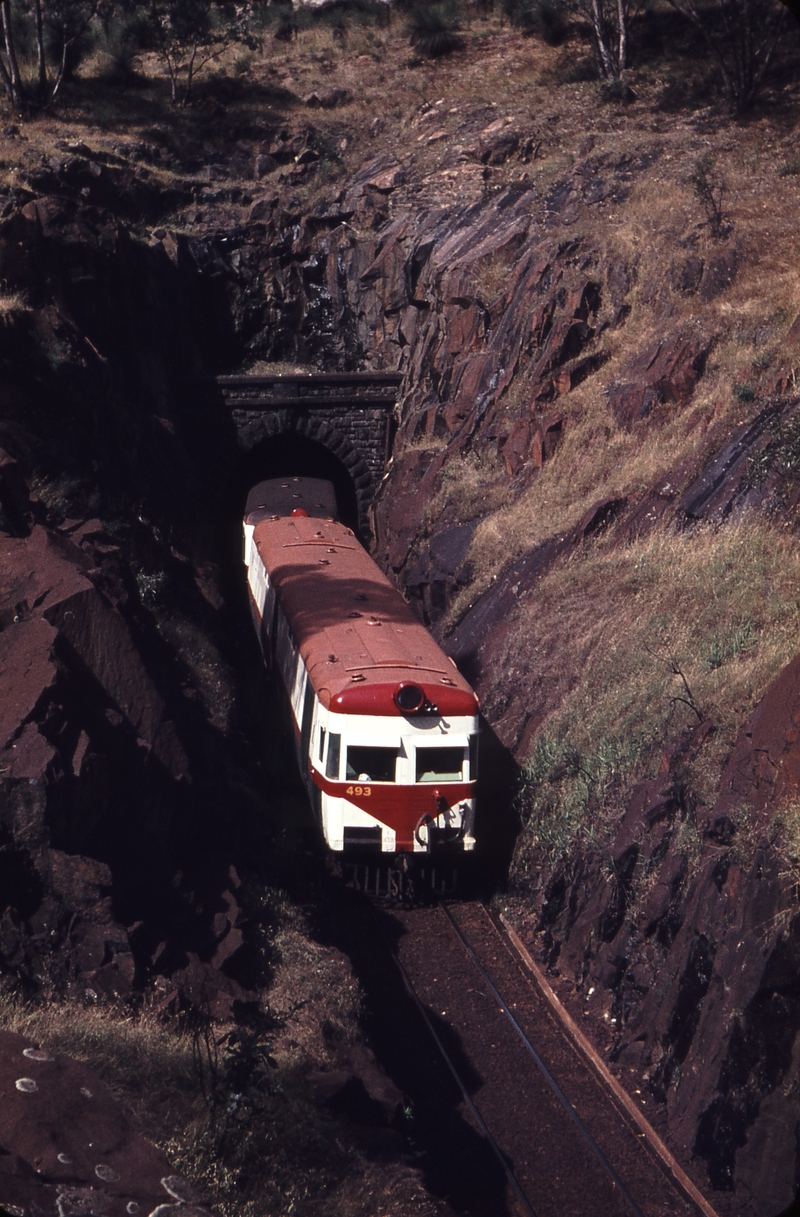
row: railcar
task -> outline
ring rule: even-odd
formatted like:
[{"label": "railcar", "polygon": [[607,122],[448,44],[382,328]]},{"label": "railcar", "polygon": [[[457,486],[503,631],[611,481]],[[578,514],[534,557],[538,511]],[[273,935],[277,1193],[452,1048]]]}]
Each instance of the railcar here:
[{"label": "railcar", "polygon": [[473,850],[478,747],[478,697],[347,527],[333,517],[333,488],[313,478],[263,482],[250,493],[244,520],[244,550],[250,601],[266,662],[283,685],[288,702],[301,771],[328,847],[337,853],[378,852],[383,855],[448,854]]}]

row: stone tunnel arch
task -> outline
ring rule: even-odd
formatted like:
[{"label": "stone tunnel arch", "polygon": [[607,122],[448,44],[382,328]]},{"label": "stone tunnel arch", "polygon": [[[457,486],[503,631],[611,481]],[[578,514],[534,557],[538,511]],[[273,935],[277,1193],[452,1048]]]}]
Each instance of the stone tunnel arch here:
[{"label": "stone tunnel arch", "polygon": [[349,439],[327,421],[290,410],[264,412],[251,418],[234,478],[239,515],[250,487],[260,480],[272,477],[305,476],[326,478],[334,484],[341,520],[366,538],[369,531],[369,510],[375,490],[372,474],[366,462]]}]

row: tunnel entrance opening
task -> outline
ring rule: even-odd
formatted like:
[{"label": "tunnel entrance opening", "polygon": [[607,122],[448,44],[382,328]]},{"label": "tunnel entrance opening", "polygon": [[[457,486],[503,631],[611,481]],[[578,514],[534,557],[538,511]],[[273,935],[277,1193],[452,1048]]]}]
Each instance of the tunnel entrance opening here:
[{"label": "tunnel entrance opening", "polygon": [[325,479],[334,485],[339,518],[348,527],[359,533],[359,505],[355,486],[347,468],[332,452],[321,443],[295,431],[272,436],[262,441],[246,454],[239,464],[234,477],[233,498],[237,519],[242,520],[248,491],[258,482],[271,478],[299,476]]}]

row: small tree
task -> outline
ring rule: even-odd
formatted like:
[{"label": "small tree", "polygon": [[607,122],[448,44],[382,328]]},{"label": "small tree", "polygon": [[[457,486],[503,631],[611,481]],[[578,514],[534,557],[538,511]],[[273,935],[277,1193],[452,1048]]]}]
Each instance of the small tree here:
[{"label": "small tree", "polygon": [[723,207],[723,201],[726,190],[725,180],[715,166],[714,156],[708,152],[697,160],[690,178],[695,194],[705,213],[712,236],[716,239],[728,235],[732,225],[726,219]]},{"label": "small tree", "polygon": [[702,35],[722,77],[726,93],[732,109],[740,112],[752,104],[770,66],[784,27],[787,9],[779,0],[721,0],[712,8],[701,7],[697,0],[670,0],[672,7],[686,18]]},{"label": "small tree", "polygon": [[[41,0],[32,0],[32,8],[23,1],[12,11],[11,0],[0,0],[0,14],[2,18],[3,44],[0,56],[0,81],[12,105],[20,111],[31,105],[46,106],[55,102],[67,73],[70,53],[87,32],[98,14],[103,3],[109,11],[114,0]],[[37,62],[36,83],[33,88],[25,88],[20,69],[18,24],[14,17],[33,24]]]},{"label": "small tree", "polygon": [[628,66],[628,38],[629,0],[581,0],[581,6],[591,25],[595,53],[601,77],[609,83],[616,83]]},{"label": "small tree", "polygon": [[165,65],[170,81],[172,103],[183,108],[190,102],[195,79],[201,70],[237,41],[252,46],[256,45],[250,35],[246,11],[206,0],[149,0],[149,25],[155,45]]}]

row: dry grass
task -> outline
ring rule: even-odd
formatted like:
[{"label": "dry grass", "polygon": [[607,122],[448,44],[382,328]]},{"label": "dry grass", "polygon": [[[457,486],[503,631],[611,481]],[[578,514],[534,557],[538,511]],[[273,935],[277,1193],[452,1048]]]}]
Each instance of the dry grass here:
[{"label": "dry grass", "polygon": [[[462,457],[452,456],[443,467],[437,491],[426,505],[423,517],[423,527],[431,529],[445,518],[454,522],[466,522],[504,508],[509,499],[509,486],[502,462],[494,450],[472,450]],[[436,441],[424,440],[414,446],[424,450],[438,447]]]},{"label": "dry grass", "polygon": [[8,317],[14,314],[31,311],[31,307],[24,293],[18,292],[4,292],[0,294],[0,317]]},{"label": "dry grass", "polygon": [[198,1097],[192,1062],[191,1037],[176,1034],[156,1017],[126,1013],[116,1008],[57,1002],[29,1005],[5,993],[0,999],[0,1025],[6,1030],[27,1036],[55,1053],[63,1053],[85,1062],[98,1072],[109,1089],[122,1101],[137,1127],[155,1140],[164,1129],[177,1128]]},{"label": "dry grass", "polygon": [[528,824],[527,850],[533,840],[558,853],[578,839],[604,837],[622,810],[631,782],[648,771],[658,742],[699,720],[699,714],[715,723],[716,732],[687,776],[699,801],[710,804],[716,795],[721,765],[740,727],[781,667],[796,653],[800,618],[796,589],[800,573],[800,555],[791,535],[756,518],[718,529],[701,528],[685,533],[661,530],[625,548],[589,546],[542,579],[523,611],[517,647],[536,656],[538,678],[558,684],[563,678],[563,648],[567,644],[573,681],[538,735],[530,763],[524,803]]},{"label": "dry grass", "polygon": [[270,1217],[287,1212],[304,1217],[381,1217],[391,1214],[433,1217],[435,1210],[414,1172],[400,1161],[372,1161],[347,1130],[317,1105],[308,1081],[308,1073],[337,1067],[337,1047],[358,1041],[359,990],[345,958],[310,941],[302,919],[283,901],[283,922],[272,944],[280,963],[267,997],[271,1017],[259,1026],[211,1025],[208,1039],[202,1028],[177,1030],[146,1010],[136,1015],[119,1007],[60,1002],[27,1005],[11,994],[0,995],[0,1027],[28,1036],[53,1052],[64,1053],[88,1063],[117,1097],[137,1130],[165,1151],[172,1162],[205,1192],[225,1217]]},{"label": "dry grass", "polygon": [[[799,241],[792,222],[792,179],[776,176],[774,147],[763,149],[763,134],[758,123],[730,147],[721,135],[719,162],[730,188],[726,205],[734,226],[732,240],[740,243],[744,259],[733,286],[709,303],[668,291],[669,266],[691,254],[709,259],[729,245],[713,242],[702,225],[697,203],[687,179],[702,143],[698,139],[681,148],[679,131],[657,142],[670,149],[638,183],[626,205],[606,215],[598,212],[590,238],[592,247],[601,246],[605,265],[620,261],[637,269],[637,283],[631,295],[632,317],[625,327],[604,339],[612,355],[601,371],[555,403],[569,420],[564,439],[553,461],[511,502],[484,517],[476,534],[471,556],[479,577],[452,608],[455,616],[490,583],[504,565],[544,541],[570,530],[594,503],[605,497],[637,496],[689,460],[696,468],[736,425],[748,419],[754,407],[742,401],[736,390],[750,389],[755,397],[764,376],[800,367],[800,350],[786,342],[787,331],[800,310],[800,273],[793,255]],[[642,351],[662,331],[693,325],[716,340],[691,406],[665,410],[657,430],[621,430],[607,408],[606,389],[621,377],[632,352]],[[484,490],[493,475],[489,469],[483,479],[469,476],[460,490],[471,516],[480,515]],[[654,140],[641,130],[621,141],[618,151],[644,148]],[[524,398],[527,368],[522,367],[508,397]],[[748,147],[759,163],[755,179],[749,173]],[[644,301],[654,282],[663,285],[658,298]],[[669,322],[658,319],[667,303]]]}]

